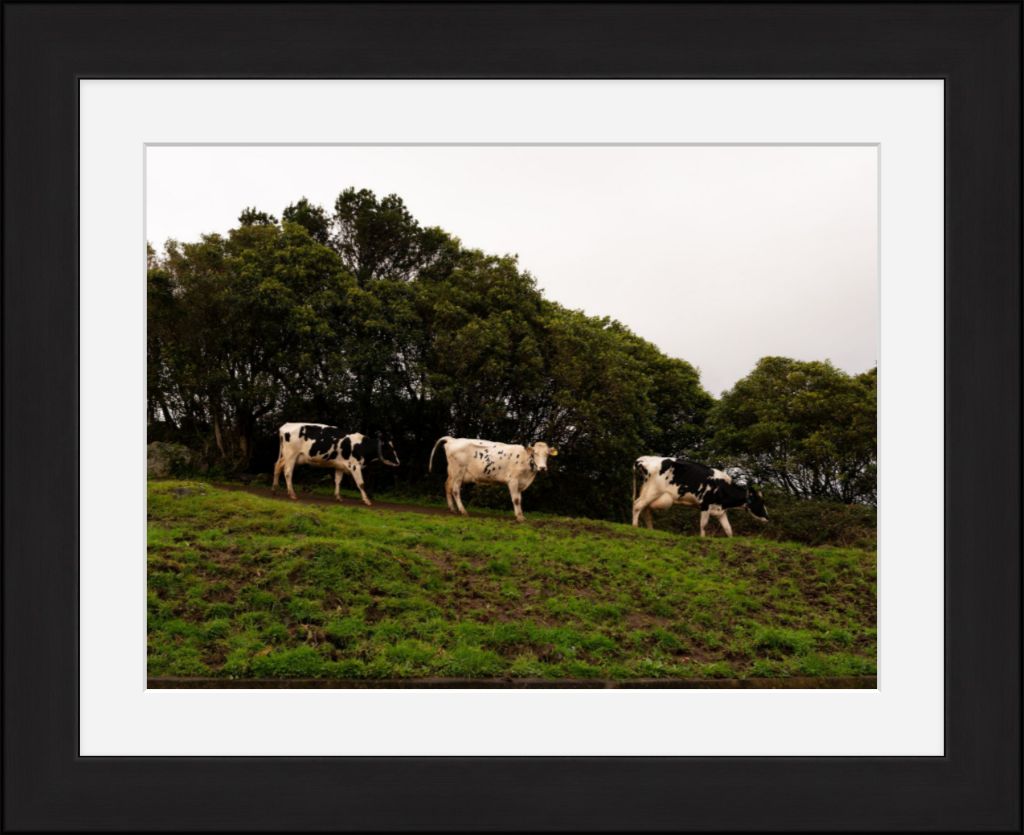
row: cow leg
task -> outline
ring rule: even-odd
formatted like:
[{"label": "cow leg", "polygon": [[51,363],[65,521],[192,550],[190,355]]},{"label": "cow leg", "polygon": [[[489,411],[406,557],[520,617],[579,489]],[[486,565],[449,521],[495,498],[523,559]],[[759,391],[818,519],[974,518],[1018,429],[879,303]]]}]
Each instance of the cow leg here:
[{"label": "cow leg", "polygon": [[362,477],[360,464],[353,462],[350,471],[353,478],[360,492],[363,501],[366,506],[373,506],[364,488],[364,483]]},{"label": "cow leg", "polygon": [[524,521],[524,518],[521,507],[521,491],[517,482],[509,482],[509,487],[510,495],[512,500],[513,508],[516,520],[520,522]]},{"label": "cow leg", "polygon": [[463,505],[461,501],[461,487],[462,483],[461,478],[457,477],[453,478],[452,490],[452,494],[459,512],[461,515],[468,516],[468,513]]},{"label": "cow leg", "polygon": [[293,489],[293,482],[292,478],[297,458],[297,456],[293,456],[285,460],[283,467],[288,496],[293,500],[297,500],[297,497]]},{"label": "cow leg", "polygon": [[340,487],[343,477],[343,470],[340,468],[335,468],[334,480],[335,484],[334,498],[341,503],[342,500],[340,494]]},{"label": "cow leg", "polygon": [[278,488],[279,477],[285,466],[284,456],[282,452],[275,464],[273,472],[272,491],[276,493]]},{"label": "cow leg", "polygon": [[642,496],[635,500],[633,504],[632,524],[635,528],[639,526],[639,520],[641,515],[647,508],[649,501]]},{"label": "cow leg", "polygon": [[706,510],[701,510],[700,521],[700,536],[703,537],[706,535],[706,529],[708,521],[710,515],[710,511]]},{"label": "cow leg", "polygon": [[724,510],[717,515],[717,520],[728,538],[733,536],[732,529],[727,517],[727,513]]},{"label": "cow leg", "polygon": [[633,504],[633,514],[632,523],[634,527],[638,527],[641,516],[643,516],[647,527],[653,528],[652,504],[660,498],[660,494],[655,490],[650,489],[650,485],[645,485],[645,488],[636,499]]},{"label": "cow leg", "polygon": [[448,508],[453,514],[457,512],[454,502],[453,495],[453,478],[449,473],[445,483],[445,495]]}]

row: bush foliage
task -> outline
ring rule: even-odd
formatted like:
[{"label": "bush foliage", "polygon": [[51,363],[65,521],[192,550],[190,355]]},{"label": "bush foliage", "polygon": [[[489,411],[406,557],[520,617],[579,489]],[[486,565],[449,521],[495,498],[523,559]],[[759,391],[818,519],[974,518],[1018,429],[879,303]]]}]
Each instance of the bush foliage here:
[{"label": "bush foliage", "polygon": [[[876,512],[874,506],[862,504],[846,504],[824,500],[806,500],[793,497],[780,489],[765,489],[765,500],[769,515],[768,524],[760,522],[741,509],[729,511],[729,520],[735,534],[745,536],[755,536],[772,540],[798,542],[813,546],[829,544],[844,547],[876,548]],[[699,511],[690,508],[675,507],[665,512],[654,514],[654,528],[694,535],[699,535]],[[719,535],[722,531],[712,519],[707,530],[712,535]]]}]

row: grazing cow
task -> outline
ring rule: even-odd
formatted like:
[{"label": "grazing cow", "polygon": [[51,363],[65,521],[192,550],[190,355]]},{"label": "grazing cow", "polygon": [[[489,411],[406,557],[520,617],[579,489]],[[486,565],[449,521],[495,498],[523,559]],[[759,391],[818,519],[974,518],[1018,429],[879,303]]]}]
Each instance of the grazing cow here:
[{"label": "grazing cow", "polygon": [[[700,533],[704,537],[709,517],[715,517],[728,537],[733,535],[727,516],[726,510],[744,506],[755,518],[767,522],[767,511],[760,491],[750,486],[733,484],[731,478],[724,472],[704,465],[679,459],[644,456],[637,459],[634,466],[633,497],[633,525],[637,527],[640,515],[644,514],[647,527],[653,528],[652,509],[664,510],[676,503],[701,508]],[[641,488],[637,495],[637,483]]]},{"label": "grazing cow", "polygon": [[514,445],[475,439],[455,438],[444,436],[435,443],[428,464],[428,471],[432,472],[433,459],[439,446],[444,445],[448,468],[445,490],[448,506],[451,511],[468,515],[461,501],[460,492],[463,483],[499,483],[508,485],[516,519],[522,522],[524,518],[521,507],[521,494],[533,481],[537,473],[547,471],[547,456],[557,457],[557,450],[542,442],[537,442],[530,446]]},{"label": "grazing cow", "polygon": [[367,464],[378,459],[387,466],[399,466],[399,460],[393,444],[387,435],[379,432],[371,439],[360,433],[345,434],[335,426],[311,423],[286,423],[279,428],[279,457],[274,468],[272,489],[276,492],[280,473],[284,472],[289,498],[298,499],[292,487],[292,474],[296,464],[306,464],[335,469],[335,498],[341,502],[340,486],[344,473],[350,473],[366,505],[372,506],[364,487],[362,473]]}]

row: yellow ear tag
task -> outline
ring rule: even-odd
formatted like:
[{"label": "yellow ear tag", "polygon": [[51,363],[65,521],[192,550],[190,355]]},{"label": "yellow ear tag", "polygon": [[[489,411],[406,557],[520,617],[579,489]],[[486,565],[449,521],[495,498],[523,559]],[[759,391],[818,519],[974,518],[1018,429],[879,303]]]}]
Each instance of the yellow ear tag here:
[{"label": "yellow ear tag", "polygon": [[557,457],[558,454],[557,449],[551,449],[550,448],[549,453],[552,457]]}]

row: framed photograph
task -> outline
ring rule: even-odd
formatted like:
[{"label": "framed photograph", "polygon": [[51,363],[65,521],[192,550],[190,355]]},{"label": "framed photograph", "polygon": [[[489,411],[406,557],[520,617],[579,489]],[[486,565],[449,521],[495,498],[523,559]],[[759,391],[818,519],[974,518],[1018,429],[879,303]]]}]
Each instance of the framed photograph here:
[{"label": "framed photograph", "polygon": [[60,6],[5,4],[4,514],[5,822],[7,829],[963,829],[1020,830],[1020,4],[165,4]]}]

